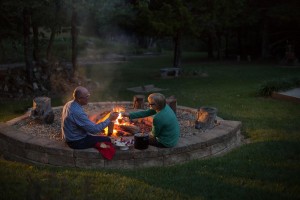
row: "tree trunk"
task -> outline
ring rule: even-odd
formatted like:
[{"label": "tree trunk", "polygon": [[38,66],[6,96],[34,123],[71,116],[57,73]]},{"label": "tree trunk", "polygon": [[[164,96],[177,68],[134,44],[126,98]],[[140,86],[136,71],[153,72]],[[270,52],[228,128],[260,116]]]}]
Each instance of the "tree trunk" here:
[{"label": "tree trunk", "polygon": [[213,51],[213,41],[211,32],[208,36],[207,48],[208,58],[209,59],[213,59],[214,58]]},{"label": "tree trunk", "polygon": [[228,47],[229,39],[229,35],[227,31],[225,34],[225,53],[224,51],[225,55],[225,58],[228,59],[229,57],[229,51]]},{"label": "tree trunk", "polygon": [[237,55],[243,55],[243,49],[242,38],[242,34],[241,29],[238,29],[237,34],[237,40],[238,50]]},{"label": "tree trunk", "polygon": [[35,60],[38,64],[40,60],[40,55],[39,42],[38,33],[39,35],[38,27],[36,23],[32,23],[33,35],[33,56],[34,62]]},{"label": "tree trunk", "polygon": [[75,3],[76,0],[73,0],[72,3],[72,13],[71,28],[72,46],[72,58],[73,71],[72,73],[74,77],[74,72],[77,71],[77,42],[78,36],[77,19],[77,11]]},{"label": "tree trunk", "polygon": [[173,42],[174,40],[174,54],[173,67],[176,68],[181,68],[181,52],[182,54],[181,49],[181,32],[182,31],[178,30],[175,36]]},{"label": "tree trunk", "polygon": [[222,47],[222,35],[220,31],[217,31],[216,35],[217,39],[217,56],[218,60],[222,60],[223,59],[222,50],[223,52]]},{"label": "tree trunk", "polygon": [[59,23],[58,21],[59,17],[59,13],[61,9],[60,4],[60,0],[55,0],[55,19],[53,24],[51,28],[51,33],[49,41],[47,48],[47,60],[50,60],[52,56],[51,54],[52,48],[54,42],[55,36],[57,29],[57,24]]},{"label": "tree trunk", "polygon": [[270,54],[269,53],[269,40],[268,27],[268,23],[266,18],[265,20],[263,20],[262,34],[261,55],[263,59],[266,58],[268,58]]},{"label": "tree trunk", "polygon": [[51,29],[51,33],[49,41],[47,48],[47,53],[46,57],[47,55],[47,58],[48,62],[51,58],[51,52],[55,36],[55,29],[53,26]]},{"label": "tree trunk", "polygon": [[24,19],[23,28],[24,46],[24,56],[26,68],[26,72],[27,78],[28,83],[33,83],[33,69],[31,57],[30,46],[30,17],[31,19],[30,13],[30,9],[26,7],[26,8],[23,9],[23,21]]},{"label": "tree trunk", "polygon": [[1,38],[0,39],[0,48],[1,56],[0,54],[1,58],[5,58],[6,56],[6,52],[4,46],[3,48],[3,44]]}]

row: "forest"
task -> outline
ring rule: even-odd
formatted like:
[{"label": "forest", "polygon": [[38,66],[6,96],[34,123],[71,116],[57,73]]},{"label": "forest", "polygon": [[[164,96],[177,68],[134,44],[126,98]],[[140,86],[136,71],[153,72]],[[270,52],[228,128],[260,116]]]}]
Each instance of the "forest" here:
[{"label": "forest", "polygon": [[[165,50],[173,52],[173,60],[170,66],[178,68],[184,68],[181,64],[182,52],[203,52],[207,60],[264,60],[292,65],[297,64],[300,52],[300,16],[299,12],[300,4],[297,0],[160,0],[29,0],[25,1],[17,0],[1,0],[0,15],[1,20],[0,41],[0,64],[23,63],[25,69],[24,76],[18,77],[27,83],[27,93],[38,87],[33,85],[37,78],[34,72],[36,66],[41,66],[41,74],[47,75],[46,82],[50,78],[51,70],[56,63],[66,62],[71,64],[67,69],[70,78],[76,76],[78,64],[78,56],[83,48],[90,44],[94,45],[93,39],[97,39],[97,47],[102,58],[109,54],[121,54],[125,56],[149,53],[160,53]],[[9,86],[2,84],[0,90],[9,92]],[[45,83],[43,87],[52,90]],[[0,75],[1,79],[8,76]],[[2,73],[12,73],[10,70]]]}]

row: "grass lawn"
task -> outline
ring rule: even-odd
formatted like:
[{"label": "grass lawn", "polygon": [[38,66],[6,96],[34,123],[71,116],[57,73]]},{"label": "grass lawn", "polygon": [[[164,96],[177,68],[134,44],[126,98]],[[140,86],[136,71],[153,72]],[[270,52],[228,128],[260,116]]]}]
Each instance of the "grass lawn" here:
[{"label": "grass lawn", "polygon": [[[265,80],[300,77],[300,68],[292,68],[271,64],[249,63],[230,63],[206,62],[199,60],[197,54],[185,54],[182,61],[185,72],[183,76],[173,79],[160,79],[159,74],[159,68],[170,67],[172,60],[170,55],[165,54],[157,57],[128,58],[126,62],[120,63],[106,63],[88,66],[80,69],[87,77],[99,81],[99,87],[92,92],[91,101],[131,101],[135,94],[125,89],[134,86],[153,84],[157,87],[168,89],[163,92],[166,96],[176,95],[178,105],[197,108],[201,106],[213,106],[218,108],[218,116],[225,119],[242,121],[242,134],[252,142],[242,146],[223,156],[202,160],[195,160],[185,164],[167,167],[156,167],[134,170],[93,170],[34,166],[0,159],[0,193],[1,199],[218,199],[300,199],[300,104],[260,97],[256,95],[259,87]],[[32,106],[31,100],[17,101],[0,101],[0,121],[6,121],[19,115]],[[52,106],[60,106],[70,99],[71,90],[66,96],[52,100]],[[205,72],[208,77],[192,76],[193,71]]]}]

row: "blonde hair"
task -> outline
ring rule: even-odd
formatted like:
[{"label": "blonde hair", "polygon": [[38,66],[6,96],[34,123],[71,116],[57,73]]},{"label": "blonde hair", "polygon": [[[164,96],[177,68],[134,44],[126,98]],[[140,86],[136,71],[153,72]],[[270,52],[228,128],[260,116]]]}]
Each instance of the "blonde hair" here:
[{"label": "blonde hair", "polygon": [[166,104],[166,99],[164,95],[160,93],[153,93],[149,95],[148,97],[148,101],[149,101],[149,99],[153,100],[156,105],[157,109],[160,110],[164,108]]}]

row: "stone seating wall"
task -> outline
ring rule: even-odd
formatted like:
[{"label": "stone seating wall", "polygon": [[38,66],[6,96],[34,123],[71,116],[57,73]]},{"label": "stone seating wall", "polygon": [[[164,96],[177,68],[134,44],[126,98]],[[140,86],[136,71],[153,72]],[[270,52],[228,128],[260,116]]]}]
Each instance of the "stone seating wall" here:
[{"label": "stone seating wall", "polygon": [[[57,141],[39,137],[32,136],[17,129],[10,124],[13,122],[0,123],[0,151],[4,158],[10,160],[33,164],[68,167],[89,168],[126,168],[131,169],[144,167],[161,166],[168,166],[187,162],[196,159],[200,159],[223,154],[240,145],[241,141],[240,129],[242,124],[238,121],[221,120],[219,125],[198,135],[194,135],[186,137],[181,137],[177,146],[173,148],[157,148],[150,145],[148,149],[140,150],[132,148],[125,151],[117,150],[113,160],[105,160],[96,149],[75,150],[70,148],[62,141]],[[22,116],[13,121],[22,120]],[[178,108],[188,109],[187,108],[178,106]]]}]

